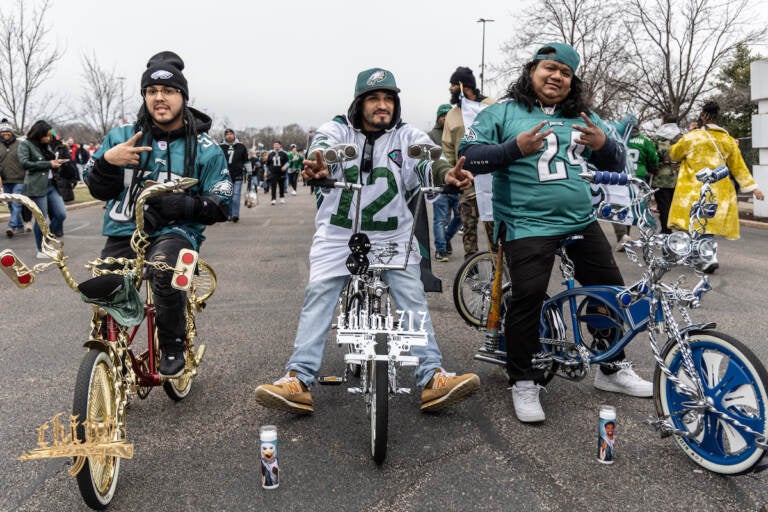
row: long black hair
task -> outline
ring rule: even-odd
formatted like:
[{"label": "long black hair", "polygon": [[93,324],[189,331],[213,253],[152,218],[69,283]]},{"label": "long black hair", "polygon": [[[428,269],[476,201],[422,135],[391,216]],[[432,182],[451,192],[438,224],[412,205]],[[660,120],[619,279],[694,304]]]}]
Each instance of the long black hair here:
[{"label": "long black hair", "polygon": [[41,145],[41,139],[47,135],[50,130],[52,130],[52,126],[48,122],[44,120],[38,120],[31,126],[26,135],[27,139],[33,142],[37,145]]},{"label": "long black hair", "polygon": [[[530,112],[539,106],[539,101],[533,88],[533,84],[530,76],[532,71],[541,61],[531,60],[523,66],[521,74],[517,80],[509,85],[504,98],[513,100],[526,106],[528,111]],[[563,117],[570,118],[574,118],[579,116],[581,111],[589,115],[592,112],[589,106],[583,98],[583,82],[574,74],[571,80],[570,90],[566,98],[558,105],[562,112]]]},{"label": "long black hair", "polygon": [[[188,106],[185,99],[183,103],[182,112],[184,136],[185,144],[183,176],[194,176],[193,172],[196,159],[197,149],[197,127],[194,115]],[[134,130],[143,132],[141,144],[150,146],[153,139],[153,131],[154,123],[146,107],[146,103],[142,101],[142,104],[137,115],[137,119],[134,125]],[[145,169],[148,165],[149,153],[142,153],[139,168]]]}]

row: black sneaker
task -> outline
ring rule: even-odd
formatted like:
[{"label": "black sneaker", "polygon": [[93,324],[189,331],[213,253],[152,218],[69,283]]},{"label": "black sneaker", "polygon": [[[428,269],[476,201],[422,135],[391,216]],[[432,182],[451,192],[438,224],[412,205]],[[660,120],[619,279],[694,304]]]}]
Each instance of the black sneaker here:
[{"label": "black sneaker", "polygon": [[446,255],[451,256],[453,252],[452,250],[452,246],[450,241],[449,240],[446,244],[446,248],[445,253]]},{"label": "black sneaker", "polygon": [[175,378],[181,376],[183,373],[186,365],[184,350],[172,349],[163,349],[161,358],[158,370],[161,377],[170,378]]},{"label": "black sneaker", "polygon": [[6,235],[8,238],[12,238],[14,235],[14,230],[10,227],[6,229]]},{"label": "black sneaker", "polygon": [[436,251],[435,254],[435,261],[440,262],[445,262],[449,261],[449,260],[446,254],[440,251]]},{"label": "black sneaker", "polygon": [[233,223],[237,223],[239,221],[239,217],[237,216],[233,216],[231,220],[232,220]]}]

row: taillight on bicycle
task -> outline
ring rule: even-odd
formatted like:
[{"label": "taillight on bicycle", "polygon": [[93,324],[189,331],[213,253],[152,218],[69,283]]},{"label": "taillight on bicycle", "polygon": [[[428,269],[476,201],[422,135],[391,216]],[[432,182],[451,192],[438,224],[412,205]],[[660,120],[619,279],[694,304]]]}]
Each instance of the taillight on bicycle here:
[{"label": "taillight on bicycle", "polygon": [[174,269],[174,275],[172,281],[172,288],[187,291],[191,285],[198,258],[198,253],[195,251],[187,249],[182,249],[179,253],[176,265]]},{"label": "taillight on bicycle", "polygon": [[0,269],[20,288],[25,288],[34,282],[34,275],[30,270],[15,254],[10,248],[0,252]]}]

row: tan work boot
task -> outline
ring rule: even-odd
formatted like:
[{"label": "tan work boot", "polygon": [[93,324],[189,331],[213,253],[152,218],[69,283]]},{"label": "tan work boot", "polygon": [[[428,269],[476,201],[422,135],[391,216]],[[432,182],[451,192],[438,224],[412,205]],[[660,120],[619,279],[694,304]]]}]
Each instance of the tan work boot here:
[{"label": "tan work boot", "polygon": [[478,375],[471,373],[457,376],[453,373],[448,373],[441,369],[437,369],[432,378],[423,390],[421,398],[422,402],[420,409],[426,412],[433,412],[454,404],[466,398],[478,390],[480,386],[480,381]]},{"label": "tan work boot", "polygon": [[309,414],[313,412],[312,401],[312,397],[309,390],[296,376],[296,371],[290,371],[283,377],[271,384],[267,384],[258,386],[255,391],[256,402],[265,407],[281,410],[296,414]]}]

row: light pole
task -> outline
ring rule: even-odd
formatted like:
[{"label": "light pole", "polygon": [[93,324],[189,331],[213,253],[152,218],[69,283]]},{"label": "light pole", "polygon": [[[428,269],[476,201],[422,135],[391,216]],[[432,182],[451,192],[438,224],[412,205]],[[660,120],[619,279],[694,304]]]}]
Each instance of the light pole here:
[{"label": "light pole", "polygon": [[127,121],[125,120],[124,107],[124,83],[125,77],[120,76],[116,79],[120,80],[121,102],[121,124],[123,124]]},{"label": "light pole", "polygon": [[496,20],[490,19],[481,18],[476,21],[483,24],[482,35],[482,55],[480,77],[481,86],[480,88],[481,92],[483,90],[484,76],[484,60],[485,38],[485,31],[487,22],[493,22]]}]

